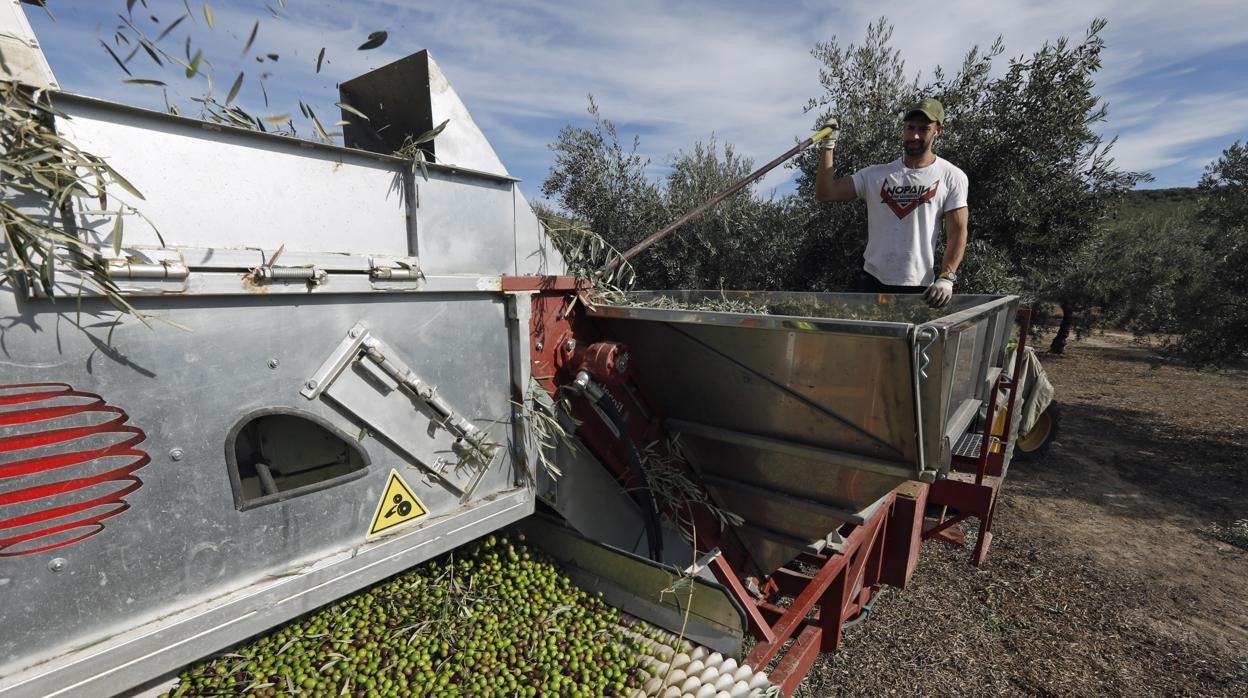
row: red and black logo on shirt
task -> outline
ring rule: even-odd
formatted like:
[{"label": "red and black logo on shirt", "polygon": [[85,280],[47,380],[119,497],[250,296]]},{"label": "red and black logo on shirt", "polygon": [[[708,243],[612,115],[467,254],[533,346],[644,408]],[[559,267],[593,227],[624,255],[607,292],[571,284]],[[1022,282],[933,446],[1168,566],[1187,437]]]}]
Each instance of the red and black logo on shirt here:
[{"label": "red and black logo on shirt", "polygon": [[883,202],[895,213],[899,219],[904,218],[921,205],[931,200],[936,195],[940,181],[938,180],[929,186],[925,185],[898,185],[890,186],[886,180],[882,185],[880,194]]}]

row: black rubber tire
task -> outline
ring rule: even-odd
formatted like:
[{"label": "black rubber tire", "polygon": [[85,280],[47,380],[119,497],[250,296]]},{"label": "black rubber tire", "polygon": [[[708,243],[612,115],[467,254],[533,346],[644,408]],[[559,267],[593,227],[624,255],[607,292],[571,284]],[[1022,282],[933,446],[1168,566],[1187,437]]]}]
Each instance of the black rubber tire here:
[{"label": "black rubber tire", "polygon": [[1023,462],[1034,461],[1043,457],[1058,438],[1061,420],[1061,411],[1057,402],[1053,400],[1041,414],[1037,422],[1027,434],[1020,434],[1014,446],[1013,460]]}]

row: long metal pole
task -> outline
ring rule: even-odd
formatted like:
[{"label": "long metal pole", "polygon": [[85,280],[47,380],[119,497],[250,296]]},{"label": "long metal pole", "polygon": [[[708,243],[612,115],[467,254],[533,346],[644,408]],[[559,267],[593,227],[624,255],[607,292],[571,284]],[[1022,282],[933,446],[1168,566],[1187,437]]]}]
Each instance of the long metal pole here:
[{"label": "long metal pole", "polygon": [[629,260],[707,210],[739,191],[806,148],[828,136],[834,129],[824,128],[796,145],[792,148],[746,177],[715,196],[705,203],[684,215],[661,230],[649,236],[618,257],[609,262],[607,268],[611,269]]}]

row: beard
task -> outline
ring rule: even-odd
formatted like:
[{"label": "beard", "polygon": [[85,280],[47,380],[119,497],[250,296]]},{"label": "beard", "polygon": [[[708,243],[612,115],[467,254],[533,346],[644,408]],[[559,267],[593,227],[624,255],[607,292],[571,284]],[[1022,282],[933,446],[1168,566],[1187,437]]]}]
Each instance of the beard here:
[{"label": "beard", "polygon": [[927,151],[931,144],[930,141],[907,141],[903,143],[903,148],[906,154],[911,155],[919,155]]}]

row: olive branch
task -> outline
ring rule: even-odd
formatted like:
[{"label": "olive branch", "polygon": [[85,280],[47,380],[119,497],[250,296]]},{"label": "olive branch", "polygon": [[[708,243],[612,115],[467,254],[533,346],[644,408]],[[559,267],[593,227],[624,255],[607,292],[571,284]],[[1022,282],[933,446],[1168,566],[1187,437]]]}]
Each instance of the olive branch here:
[{"label": "olive branch", "polygon": [[119,311],[133,316],[149,327],[151,317],[139,311],[125,299],[119,286],[109,275],[108,263],[100,254],[96,246],[80,235],[75,218],[74,201],[88,200],[98,204],[98,208],[79,212],[112,218],[111,240],[114,253],[120,255],[126,215],[142,216],[138,209],[115,195],[113,184],[140,201],[145,197],[101,157],[85,151],[55,131],[54,120],[69,118],[54,106],[46,92],[6,80],[0,83],[0,189],[7,193],[0,201],[0,228],[3,232],[4,275],[0,282],[8,281],[20,288],[37,288],[50,298],[55,298],[57,266],[74,269]]}]

